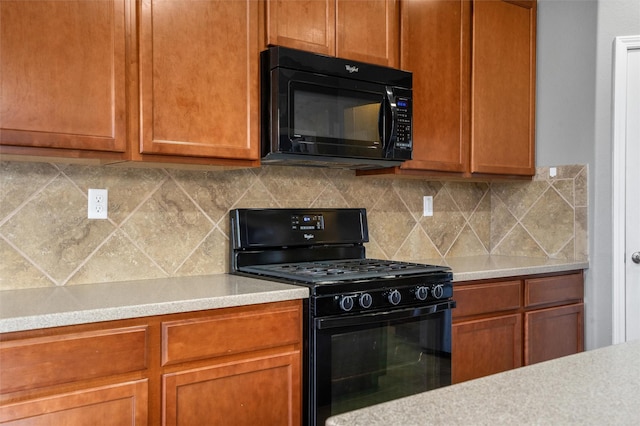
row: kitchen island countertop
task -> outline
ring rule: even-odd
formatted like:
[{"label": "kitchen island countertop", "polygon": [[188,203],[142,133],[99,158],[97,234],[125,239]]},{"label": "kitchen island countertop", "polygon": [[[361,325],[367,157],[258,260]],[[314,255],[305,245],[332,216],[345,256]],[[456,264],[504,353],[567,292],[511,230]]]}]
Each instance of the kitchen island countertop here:
[{"label": "kitchen island countertop", "polygon": [[326,422],[327,426],[353,426],[482,425],[637,425],[640,418],[640,341],[634,341],[585,352],[532,365],[369,407],[332,417]]}]

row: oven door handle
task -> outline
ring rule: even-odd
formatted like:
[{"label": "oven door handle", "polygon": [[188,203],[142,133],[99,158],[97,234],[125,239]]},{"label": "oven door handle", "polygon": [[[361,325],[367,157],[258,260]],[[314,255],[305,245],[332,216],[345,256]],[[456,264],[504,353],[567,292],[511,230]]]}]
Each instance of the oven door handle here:
[{"label": "oven door handle", "polygon": [[454,308],[457,305],[455,301],[451,300],[440,303],[426,306],[406,308],[398,310],[393,310],[380,312],[368,313],[350,316],[316,318],[314,322],[317,329],[327,329],[353,326],[369,324],[391,320],[399,320],[406,319],[428,315]]}]

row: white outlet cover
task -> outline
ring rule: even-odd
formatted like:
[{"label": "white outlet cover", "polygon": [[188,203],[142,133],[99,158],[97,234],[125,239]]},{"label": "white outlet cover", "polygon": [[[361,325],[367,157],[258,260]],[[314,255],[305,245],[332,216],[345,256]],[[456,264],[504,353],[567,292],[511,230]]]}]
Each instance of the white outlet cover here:
[{"label": "white outlet cover", "polygon": [[431,196],[424,196],[423,199],[423,216],[433,216],[433,197]]},{"label": "white outlet cover", "polygon": [[88,189],[88,219],[108,219],[108,189]]}]

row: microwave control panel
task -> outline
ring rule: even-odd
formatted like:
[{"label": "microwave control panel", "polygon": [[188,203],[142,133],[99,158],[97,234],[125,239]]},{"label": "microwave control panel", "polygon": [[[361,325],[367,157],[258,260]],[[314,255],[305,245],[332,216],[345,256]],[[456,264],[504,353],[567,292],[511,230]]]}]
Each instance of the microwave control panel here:
[{"label": "microwave control panel", "polygon": [[412,146],[412,137],[411,124],[412,120],[411,107],[411,99],[404,97],[396,97],[396,137],[395,148],[405,148],[410,149]]}]

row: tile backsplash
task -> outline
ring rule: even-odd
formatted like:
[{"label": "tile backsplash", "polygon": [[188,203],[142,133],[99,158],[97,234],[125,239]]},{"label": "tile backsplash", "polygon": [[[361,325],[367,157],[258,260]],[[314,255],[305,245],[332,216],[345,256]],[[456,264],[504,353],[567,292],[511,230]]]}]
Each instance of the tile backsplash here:
[{"label": "tile backsplash", "polygon": [[[266,166],[254,169],[206,171],[55,164],[3,161],[0,165],[0,290],[106,282],[138,279],[223,273],[228,271],[229,234],[228,209],[240,207],[365,207],[368,213],[370,241],[367,245],[367,257],[402,260],[415,260],[492,254],[587,260],[587,165],[557,166],[557,176],[549,177],[549,168],[539,168],[534,180],[486,183],[355,177],[354,171],[344,170]],[[87,188],[106,188],[109,192],[109,220],[87,220]],[[433,195],[433,217],[422,217],[424,195]]]}]

